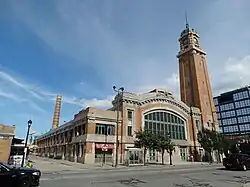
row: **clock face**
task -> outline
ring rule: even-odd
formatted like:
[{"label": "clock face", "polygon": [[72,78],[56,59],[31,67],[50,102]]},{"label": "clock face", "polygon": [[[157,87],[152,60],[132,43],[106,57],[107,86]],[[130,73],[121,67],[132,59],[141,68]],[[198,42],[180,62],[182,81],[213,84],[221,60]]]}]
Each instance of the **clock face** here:
[{"label": "clock face", "polygon": [[198,44],[198,39],[196,38],[194,38],[194,43],[197,44]]},{"label": "clock face", "polygon": [[184,46],[185,45],[189,42],[188,41],[186,38],[183,42]]}]

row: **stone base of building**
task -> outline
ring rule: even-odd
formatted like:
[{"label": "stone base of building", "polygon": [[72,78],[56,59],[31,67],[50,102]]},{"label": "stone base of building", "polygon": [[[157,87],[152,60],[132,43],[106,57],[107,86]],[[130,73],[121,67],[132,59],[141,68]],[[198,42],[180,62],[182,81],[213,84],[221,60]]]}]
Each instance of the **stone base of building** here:
[{"label": "stone base of building", "polygon": [[[44,153],[42,149],[39,155],[43,157],[47,157],[51,158],[65,160],[85,164],[106,163],[111,165],[115,165],[116,161],[116,149],[115,145],[110,146],[110,148],[104,151],[98,147],[96,143],[89,143],[84,146],[80,145],[78,147],[70,146],[65,150],[60,148],[63,152],[56,151],[58,153],[48,152]],[[129,148],[125,147],[125,148],[122,152],[119,148],[118,153],[118,160],[117,164],[128,165],[144,165],[144,158],[143,149],[135,148]],[[172,163],[184,163],[190,161],[198,161],[190,158],[189,147],[176,146],[172,154]],[[145,162],[149,164],[158,164],[162,163],[162,156],[161,152],[157,152],[156,150],[147,150]],[[170,157],[169,153],[165,152],[163,159],[165,164],[170,163]],[[215,161],[217,160],[214,155]],[[203,160],[198,160],[201,161]]]}]

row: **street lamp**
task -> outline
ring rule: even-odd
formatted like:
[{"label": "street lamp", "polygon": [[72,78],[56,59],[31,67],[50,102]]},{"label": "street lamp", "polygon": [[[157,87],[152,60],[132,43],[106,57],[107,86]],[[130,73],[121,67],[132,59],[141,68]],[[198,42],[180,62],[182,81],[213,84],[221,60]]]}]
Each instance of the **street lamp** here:
[{"label": "street lamp", "polygon": [[[172,150],[169,150],[170,152],[169,151],[170,161],[170,165],[174,165],[172,163]],[[170,144],[171,142],[171,135],[169,131],[168,133],[168,138]],[[171,149],[171,147],[169,148]]]},{"label": "street lamp", "polygon": [[[28,127],[26,137],[24,150],[22,159],[21,166],[22,168],[24,165],[24,161],[25,155],[27,154],[28,150],[27,149],[27,145],[29,134],[30,128],[32,124],[32,121],[30,120],[26,123],[28,123]],[[24,153],[26,152],[26,154]]]},{"label": "street lamp", "polygon": [[[115,163],[115,167],[117,167],[118,163],[118,154],[119,138],[118,139],[119,133],[118,134],[119,125],[119,106],[117,102],[116,106],[117,114],[117,120],[116,135],[116,156]],[[116,93],[117,91],[117,101],[119,101],[119,98],[120,94],[123,94],[124,88],[125,87],[121,87],[118,89],[116,89],[116,86],[113,86],[113,89]]]}]

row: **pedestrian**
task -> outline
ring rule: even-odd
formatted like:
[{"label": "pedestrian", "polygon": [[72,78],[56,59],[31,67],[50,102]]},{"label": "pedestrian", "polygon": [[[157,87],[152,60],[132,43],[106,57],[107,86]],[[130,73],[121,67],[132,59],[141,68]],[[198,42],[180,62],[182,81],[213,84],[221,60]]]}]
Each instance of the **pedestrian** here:
[{"label": "pedestrian", "polygon": [[29,168],[33,168],[33,164],[31,160],[28,160],[28,162],[26,166],[24,167]]}]

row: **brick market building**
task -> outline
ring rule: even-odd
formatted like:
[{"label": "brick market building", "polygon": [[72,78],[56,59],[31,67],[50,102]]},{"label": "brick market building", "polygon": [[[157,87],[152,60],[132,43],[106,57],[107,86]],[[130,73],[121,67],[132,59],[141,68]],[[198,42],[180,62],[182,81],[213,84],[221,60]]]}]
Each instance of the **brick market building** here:
[{"label": "brick market building", "polygon": [[[75,115],[73,120],[52,130],[47,133],[40,136],[36,139],[39,150],[39,155],[53,158],[64,159],[75,162],[86,163],[97,163],[103,161],[103,156],[102,145],[105,144],[107,148],[105,152],[105,162],[114,163],[116,158],[116,146],[118,145],[118,163],[123,164],[127,162],[130,164],[138,164],[142,162],[142,150],[134,147],[135,136],[135,132],[141,130],[149,129],[158,134],[163,134],[167,136],[169,132],[171,139],[176,145],[175,151],[173,157],[173,162],[187,162],[189,153],[192,147],[197,146],[196,137],[201,119],[200,109],[193,107],[189,107],[184,103],[175,99],[171,92],[163,89],[156,89],[146,93],[137,95],[132,93],[125,92],[116,96],[113,102],[113,107],[108,110],[102,110],[90,107],[81,111]],[[147,154],[147,162],[154,163],[161,162],[161,154],[155,150],[149,150]],[[117,109],[119,112],[119,118],[118,143],[116,141]],[[167,153],[164,158],[166,164],[169,160],[169,157]]]},{"label": "brick market building", "polygon": [[[37,142],[40,155],[83,163],[95,163],[104,161],[113,163],[117,160],[120,163],[138,164],[142,162],[142,150],[134,147],[135,135],[134,131],[150,129],[155,133],[160,133],[166,135],[170,135],[171,140],[175,143],[176,147],[173,156],[173,162],[186,162],[189,156],[195,152],[201,156],[204,154],[197,140],[197,132],[203,128],[219,131],[217,116],[212,95],[212,91],[206,63],[206,54],[200,46],[200,35],[186,23],[186,28],[182,31],[179,39],[180,47],[177,57],[179,61],[180,90],[181,94],[181,101],[177,100],[170,91],[162,89],[156,89],[146,93],[140,94],[136,94],[125,92],[116,96],[112,103],[113,107],[108,110],[102,110],[90,107],[81,111],[75,115],[73,120],[63,125],[58,127],[58,124],[53,124],[53,129],[47,133],[42,135],[37,138]],[[161,161],[160,153],[155,150],[147,150],[146,162],[156,163]],[[60,106],[60,102],[57,102],[54,121],[58,122]],[[165,162],[168,162],[169,157],[167,153],[164,158]],[[118,136],[116,136],[116,130],[118,126]],[[102,151],[104,145],[106,151]],[[116,119],[118,115],[120,119]]]}]

